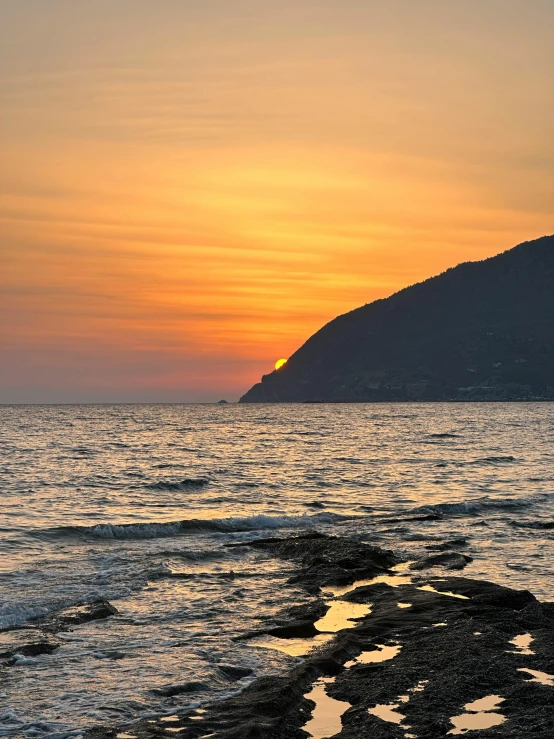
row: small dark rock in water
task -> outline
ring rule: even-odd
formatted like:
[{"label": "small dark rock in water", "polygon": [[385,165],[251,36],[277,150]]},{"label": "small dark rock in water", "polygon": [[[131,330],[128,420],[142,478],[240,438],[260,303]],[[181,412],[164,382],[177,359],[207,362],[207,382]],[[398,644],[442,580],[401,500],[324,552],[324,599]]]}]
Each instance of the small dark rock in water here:
[{"label": "small dark rock in water", "polygon": [[91,655],[97,659],[101,659],[118,660],[125,658],[127,655],[123,652],[112,650],[113,651],[99,652]]},{"label": "small dark rock in water", "polygon": [[29,657],[33,657],[45,654],[51,654],[60,647],[59,643],[48,641],[46,636],[37,629],[27,629],[10,630],[1,634],[0,645],[0,665],[5,667],[14,665],[18,656]]},{"label": "small dark rock in water", "polygon": [[320,501],[311,501],[304,504],[307,505],[305,506],[316,509],[321,509],[325,508],[325,504]]},{"label": "small dark rock in water", "polygon": [[224,400],[226,399],[223,399],[219,400],[217,404],[222,405],[228,404],[228,401]]},{"label": "small dark rock in water", "polygon": [[444,553],[428,556],[418,560],[410,565],[410,570],[421,570],[437,566],[441,566],[451,570],[456,570],[463,569],[468,563],[472,561],[472,557],[455,552],[444,552]]},{"label": "small dark rock in water", "polygon": [[217,665],[218,671],[223,674],[226,678],[230,680],[235,681],[248,676],[254,672],[251,668],[236,667],[238,666],[219,664],[221,665]]},{"label": "small dark rock in water", "polygon": [[184,694],[206,691],[210,686],[205,683],[197,681],[191,681],[182,684],[165,686],[160,688],[153,688],[150,692],[156,695],[167,697],[172,697]]},{"label": "small dark rock in water", "polygon": [[104,619],[117,614],[118,610],[107,601],[102,599],[90,602],[90,603],[61,610],[55,613],[43,617],[39,617],[33,620],[43,631],[55,633],[61,631],[66,631],[73,626],[75,626],[92,621]]},{"label": "small dark rock in water", "polygon": [[446,541],[440,544],[429,545],[424,548],[430,551],[445,551],[467,546],[468,544],[467,539],[462,538]]},{"label": "small dark rock in water", "polygon": [[305,638],[312,638],[319,633],[313,624],[326,614],[328,606],[321,598],[310,603],[299,606],[290,607],[277,616],[271,618],[271,624],[262,629],[246,633],[233,640],[240,641],[264,634],[286,639]]}]

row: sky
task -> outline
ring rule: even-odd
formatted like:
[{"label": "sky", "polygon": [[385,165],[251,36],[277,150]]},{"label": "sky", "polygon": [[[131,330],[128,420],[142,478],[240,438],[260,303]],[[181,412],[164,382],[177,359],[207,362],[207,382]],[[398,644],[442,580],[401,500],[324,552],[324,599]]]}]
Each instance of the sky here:
[{"label": "sky", "polygon": [[545,0],[201,0],[0,0],[0,402],[198,402],[236,399],[283,357],[289,356],[316,330],[336,316],[465,261],[486,258],[524,241],[554,232],[554,2]]}]

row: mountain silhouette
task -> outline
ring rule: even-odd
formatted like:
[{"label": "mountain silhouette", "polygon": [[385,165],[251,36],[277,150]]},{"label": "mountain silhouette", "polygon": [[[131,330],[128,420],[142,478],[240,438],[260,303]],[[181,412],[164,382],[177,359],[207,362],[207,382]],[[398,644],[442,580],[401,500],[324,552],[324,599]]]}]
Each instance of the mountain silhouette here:
[{"label": "mountain silhouette", "polygon": [[554,236],[546,236],[520,245],[484,261],[463,263],[441,274],[335,318],[308,339],[279,370],[266,375],[241,398],[239,402],[342,402],[416,400],[526,400],[554,398]]}]

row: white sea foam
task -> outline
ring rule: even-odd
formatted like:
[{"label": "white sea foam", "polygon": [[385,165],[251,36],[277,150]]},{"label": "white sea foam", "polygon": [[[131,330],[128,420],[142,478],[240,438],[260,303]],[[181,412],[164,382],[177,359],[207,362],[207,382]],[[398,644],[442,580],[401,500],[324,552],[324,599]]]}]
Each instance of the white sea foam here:
[{"label": "white sea foam", "polygon": [[311,528],[316,526],[335,523],[348,517],[326,512],[312,515],[286,516],[273,516],[260,514],[255,516],[206,519],[186,519],[181,521],[123,524],[101,523],[91,526],[60,527],[41,532],[43,534],[66,536],[76,535],[89,536],[107,539],[150,539],[175,536],[199,532],[235,532],[280,529]]}]

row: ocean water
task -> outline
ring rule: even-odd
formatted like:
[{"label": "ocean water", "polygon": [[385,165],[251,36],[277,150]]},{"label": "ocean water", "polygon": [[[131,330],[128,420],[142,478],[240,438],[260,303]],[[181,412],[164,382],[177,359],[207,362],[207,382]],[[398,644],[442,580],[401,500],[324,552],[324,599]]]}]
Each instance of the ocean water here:
[{"label": "ocean water", "polygon": [[[54,654],[20,660],[15,666],[0,669],[0,736],[63,737],[100,723],[122,723],[146,716],[162,715],[240,690],[256,676],[282,671],[296,658],[235,639],[284,607],[307,599],[305,594],[286,582],[292,566],[246,548],[227,548],[226,544],[309,529],[353,536],[400,552],[412,559],[427,553],[426,547],[454,538],[467,538],[465,552],[475,558],[463,574],[533,591],[540,598],[554,601],[554,404],[237,405],[0,406],[0,629],[24,625],[29,619],[102,596],[120,611],[113,619],[85,624],[55,638],[62,645]],[[167,687],[184,686],[178,695],[167,696]],[[428,513],[440,514],[436,520],[424,519]]]}]

